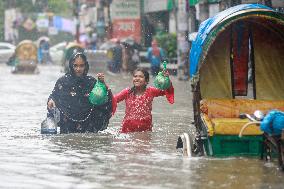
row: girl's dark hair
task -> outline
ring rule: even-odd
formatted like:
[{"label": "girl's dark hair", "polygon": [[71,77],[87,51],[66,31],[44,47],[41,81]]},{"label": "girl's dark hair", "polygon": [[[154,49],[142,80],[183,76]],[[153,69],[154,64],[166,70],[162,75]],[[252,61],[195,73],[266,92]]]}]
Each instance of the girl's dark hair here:
[{"label": "girl's dark hair", "polygon": [[[141,72],[142,72],[145,78],[145,80],[148,84],[149,80],[149,72],[146,70],[142,68],[138,68],[134,70],[132,74],[134,76],[136,72],[140,71]],[[134,93],[135,91],[135,86],[133,86],[129,91],[129,93]],[[145,89],[146,87],[148,85],[145,85]]]},{"label": "girl's dark hair", "polygon": [[138,68],[134,70],[132,74],[134,76],[135,73],[139,71],[142,72],[145,78],[145,81],[148,82],[149,82],[149,72],[146,70],[142,68]]}]

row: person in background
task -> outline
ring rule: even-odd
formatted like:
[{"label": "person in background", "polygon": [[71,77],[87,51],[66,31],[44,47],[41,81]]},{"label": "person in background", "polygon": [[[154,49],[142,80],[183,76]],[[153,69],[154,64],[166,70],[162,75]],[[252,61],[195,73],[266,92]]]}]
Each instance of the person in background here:
[{"label": "person in background", "polygon": [[149,49],[148,47],[147,56],[147,57],[151,65],[151,72],[152,76],[156,76],[160,70],[160,65],[163,60],[165,60],[165,54],[163,49],[159,47],[157,42],[155,39],[152,41],[152,45]]},{"label": "person in background", "polygon": [[129,44],[125,43],[122,43],[123,48],[122,49],[122,70],[125,76],[128,75],[130,66],[131,55],[132,51],[130,50],[132,50]]},{"label": "person in background", "polygon": [[[95,84],[97,80],[91,76],[87,75],[89,69],[89,65],[86,57],[84,53],[79,51],[75,51],[72,55],[69,61],[69,71],[65,75],[58,79],[53,90],[48,99],[47,106],[48,112],[49,110],[48,116],[52,117],[52,109],[57,108],[60,112],[60,120],[58,124],[60,127],[60,133],[68,133],[97,132],[106,129],[108,125],[110,119],[112,115],[112,106],[113,98],[112,94],[110,90],[108,90],[108,102],[104,104],[97,106],[92,105],[89,101],[88,97]],[[100,73],[97,76],[100,81],[104,83],[104,74]]]},{"label": "person in background", "polygon": [[135,72],[133,71],[136,70],[138,65],[140,61],[139,53],[138,49],[132,48],[131,53],[131,57],[129,65],[129,72],[131,73]]},{"label": "person in background", "polygon": [[118,39],[116,39],[115,43],[115,47],[113,47],[113,57],[114,65],[113,72],[115,73],[119,73],[121,71],[122,65],[122,47],[120,43],[120,40]]},{"label": "person in background", "polygon": [[91,48],[92,50],[96,50],[97,48],[97,36],[96,29],[91,35]]},{"label": "person in background", "polygon": [[45,40],[41,40],[39,44],[38,50],[37,53],[38,63],[42,64],[43,62],[43,52]]},{"label": "person in background", "polygon": [[[152,131],[152,103],[154,98],[160,96],[166,96],[169,103],[174,104],[174,89],[172,85],[166,90],[162,90],[152,87],[146,87],[149,82],[149,73],[145,70],[141,68],[137,68],[133,73],[133,87],[127,88],[116,94],[114,98],[115,100],[115,104],[124,101],[126,105],[125,110],[125,115],[122,124],[121,132],[124,133],[133,132]],[[168,76],[169,74],[166,70],[163,75]],[[116,108],[116,104],[115,106],[114,110]]]},{"label": "person in background", "polygon": [[42,48],[42,62],[46,64],[51,64],[52,62],[51,56],[50,53],[50,45],[48,41],[44,41]]}]

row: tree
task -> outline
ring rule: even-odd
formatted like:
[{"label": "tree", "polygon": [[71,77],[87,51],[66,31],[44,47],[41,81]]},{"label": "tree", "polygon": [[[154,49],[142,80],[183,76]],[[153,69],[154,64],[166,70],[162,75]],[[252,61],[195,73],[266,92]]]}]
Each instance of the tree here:
[{"label": "tree", "polygon": [[71,3],[70,5],[66,0],[49,0],[48,3],[48,8],[49,12],[52,12],[57,15],[66,16],[71,16],[72,12],[70,10],[72,7]]},{"label": "tree", "polygon": [[5,5],[4,7],[5,3],[4,1],[0,1],[0,18],[3,18],[1,19],[0,20],[0,40],[3,41],[4,41],[4,19]]}]

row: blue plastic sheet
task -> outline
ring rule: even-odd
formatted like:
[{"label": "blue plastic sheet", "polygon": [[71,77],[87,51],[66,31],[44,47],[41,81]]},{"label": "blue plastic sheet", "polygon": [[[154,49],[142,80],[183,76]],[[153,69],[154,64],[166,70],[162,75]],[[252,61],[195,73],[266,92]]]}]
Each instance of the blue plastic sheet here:
[{"label": "blue plastic sheet", "polygon": [[272,135],[280,135],[282,131],[283,128],[284,130],[284,112],[283,112],[276,110],[272,110],[266,115],[260,125],[260,128],[262,131]]},{"label": "blue plastic sheet", "polygon": [[250,9],[263,9],[267,10],[274,11],[272,8],[259,4],[244,4],[236,6],[235,6],[225,10],[210,18],[201,23],[198,32],[196,39],[193,41],[192,46],[190,52],[190,77],[192,78],[193,74],[194,76],[198,70],[200,57],[201,57],[203,49],[203,45],[206,40],[207,37],[214,27],[219,24],[222,20],[230,15],[239,11]]}]

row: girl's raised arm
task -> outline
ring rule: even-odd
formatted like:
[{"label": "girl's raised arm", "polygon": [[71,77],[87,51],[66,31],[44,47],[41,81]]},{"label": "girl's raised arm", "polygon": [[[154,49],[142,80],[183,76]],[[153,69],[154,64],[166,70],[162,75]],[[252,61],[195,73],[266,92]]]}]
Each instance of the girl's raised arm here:
[{"label": "girl's raised arm", "polygon": [[163,96],[165,95],[169,103],[172,104],[174,103],[174,89],[172,83],[171,86],[166,90],[161,90],[153,87],[149,87],[149,88],[151,91],[151,93],[154,97]]},{"label": "girl's raised arm", "polygon": [[124,89],[120,92],[114,96],[115,99],[117,103],[118,103],[126,99],[127,95],[129,92],[129,88],[125,88],[127,89]]}]

